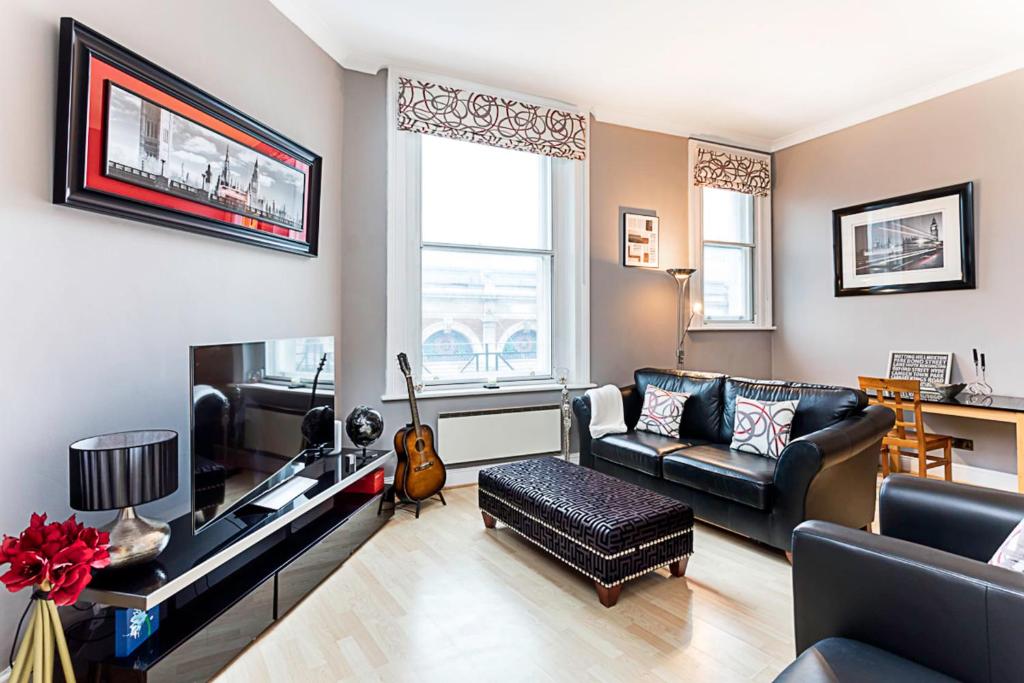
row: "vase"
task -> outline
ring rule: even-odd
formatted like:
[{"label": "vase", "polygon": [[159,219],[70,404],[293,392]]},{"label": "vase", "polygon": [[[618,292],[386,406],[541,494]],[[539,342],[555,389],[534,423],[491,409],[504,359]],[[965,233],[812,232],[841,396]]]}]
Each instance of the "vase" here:
[{"label": "vase", "polygon": [[38,586],[32,598],[31,615],[30,621],[17,653],[10,679],[10,683],[44,682],[48,683],[53,680],[55,650],[63,671],[65,682],[75,683],[75,676],[56,605],[48,596],[50,586],[44,583]]}]

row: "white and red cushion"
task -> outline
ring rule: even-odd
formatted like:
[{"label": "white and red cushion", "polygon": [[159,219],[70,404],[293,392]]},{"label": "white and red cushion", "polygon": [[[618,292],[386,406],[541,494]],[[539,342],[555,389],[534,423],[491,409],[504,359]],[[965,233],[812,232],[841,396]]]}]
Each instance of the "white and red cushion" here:
[{"label": "white and red cushion", "polygon": [[791,428],[798,402],[794,400],[771,402],[764,402],[740,396],[735,400],[735,413],[733,429],[733,438],[730,448],[740,451],[777,459],[789,441]]},{"label": "white and red cushion", "polygon": [[1001,567],[1019,572],[1024,572],[1024,519],[1012,531],[987,564]]},{"label": "white and red cushion", "polygon": [[685,403],[690,394],[685,393],[668,391],[652,385],[648,385],[645,391],[643,406],[636,428],[639,431],[645,431],[662,435],[678,438]]}]

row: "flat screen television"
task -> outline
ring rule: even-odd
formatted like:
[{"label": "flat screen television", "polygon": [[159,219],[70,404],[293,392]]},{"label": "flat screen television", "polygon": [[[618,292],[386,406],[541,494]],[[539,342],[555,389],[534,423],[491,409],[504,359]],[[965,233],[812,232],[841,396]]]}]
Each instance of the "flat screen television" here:
[{"label": "flat screen television", "polygon": [[[314,438],[320,443],[312,443],[303,435],[302,424],[311,407],[334,406],[334,337],[309,337],[228,344],[191,347],[191,450],[193,533],[198,533],[234,513],[238,513],[289,480],[323,453],[333,450],[333,423]],[[312,387],[322,360],[323,364],[315,394]]]}]

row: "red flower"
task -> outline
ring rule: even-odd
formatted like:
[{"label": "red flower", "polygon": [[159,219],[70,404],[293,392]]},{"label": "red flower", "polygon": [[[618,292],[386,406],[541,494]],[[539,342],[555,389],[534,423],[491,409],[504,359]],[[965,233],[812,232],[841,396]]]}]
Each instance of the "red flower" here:
[{"label": "red flower", "polygon": [[71,605],[75,603],[81,593],[91,580],[92,576],[90,566],[86,564],[68,564],[55,567],[51,570],[51,577],[52,587],[50,593],[50,598],[56,605],[61,606]]},{"label": "red flower", "polygon": [[50,577],[51,589],[50,596],[57,605],[69,605],[74,603],[83,589],[91,580],[91,564],[94,559],[95,551],[87,547],[83,541],[79,540],[58,552],[53,558],[50,570]]},{"label": "red flower", "polygon": [[84,525],[78,522],[74,514],[64,522],[62,524],[68,543],[78,540],[81,534],[85,529]]},{"label": "red flower", "polygon": [[5,585],[10,592],[16,592],[20,590],[43,582],[48,578],[47,563],[45,558],[37,552],[31,551],[20,551],[10,562],[10,570],[0,577],[0,581]]},{"label": "red flower", "polygon": [[42,542],[39,547],[40,552],[48,558],[54,557],[59,551],[67,546],[71,541],[67,535],[64,525],[57,523],[51,523],[42,528]]},{"label": "red flower", "polygon": [[0,545],[0,565],[10,563],[9,571],[0,577],[0,581],[12,592],[49,582],[51,599],[58,605],[73,604],[90,581],[92,569],[109,565],[109,534],[79,523],[74,514],[62,523],[52,522],[48,524],[46,515],[33,514],[29,525],[18,538],[4,536]]},{"label": "red flower", "polygon": [[107,549],[109,545],[109,533],[99,531],[94,528],[89,527],[81,530],[78,539],[95,552],[91,564],[92,568],[102,568],[108,566],[110,562],[110,557]]},{"label": "red flower", "polygon": [[19,551],[19,539],[5,535],[4,534],[2,542],[0,542],[0,564],[7,563],[14,559]]}]

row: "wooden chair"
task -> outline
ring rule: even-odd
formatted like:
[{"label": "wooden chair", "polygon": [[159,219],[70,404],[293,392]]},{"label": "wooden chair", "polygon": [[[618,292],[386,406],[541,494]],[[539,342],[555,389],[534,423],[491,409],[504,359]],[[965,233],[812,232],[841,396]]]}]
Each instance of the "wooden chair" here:
[{"label": "wooden chair", "polygon": [[[861,376],[859,380],[860,388],[868,394],[870,404],[889,406],[896,414],[895,426],[883,440],[883,454],[882,461],[883,477],[890,475],[890,459],[894,460],[894,471],[900,472],[900,457],[904,454],[918,458],[918,476],[927,477],[928,468],[944,467],[944,480],[952,481],[952,436],[925,433],[921,407],[920,381],[867,377]],[[927,453],[942,449],[943,456],[932,456]],[[906,413],[913,417],[907,422]],[[907,399],[904,394],[911,394]]]}]

